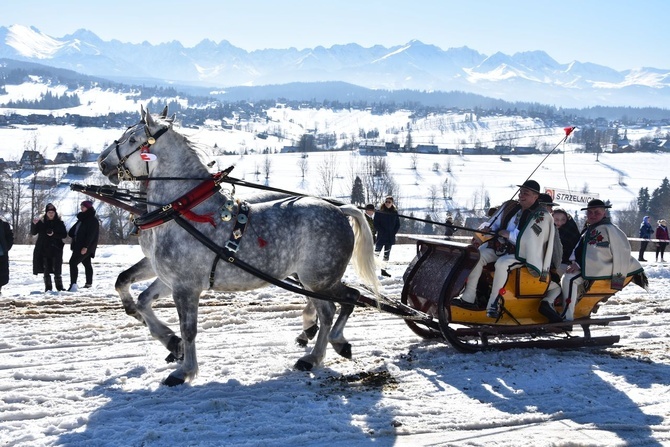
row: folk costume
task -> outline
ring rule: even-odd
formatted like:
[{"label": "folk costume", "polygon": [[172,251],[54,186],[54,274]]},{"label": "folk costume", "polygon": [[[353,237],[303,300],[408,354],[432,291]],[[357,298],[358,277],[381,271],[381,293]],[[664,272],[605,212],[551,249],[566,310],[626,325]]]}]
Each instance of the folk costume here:
[{"label": "folk costume", "polygon": [[611,221],[608,216],[597,223],[590,225],[583,233],[571,257],[580,267],[581,271],[567,273],[563,276],[561,284],[564,298],[564,320],[573,320],[576,304],[588,285],[587,281],[602,279],[610,279],[610,287],[615,290],[622,290],[627,277],[642,274],[644,270],[638,260],[631,256],[631,246],[625,234],[615,225]]},{"label": "folk costume", "polygon": [[511,200],[502,205],[498,211],[486,225],[491,233],[501,229],[509,230],[509,238],[500,245],[498,238],[491,239],[479,247],[480,259],[469,275],[461,300],[467,303],[475,303],[477,284],[485,265],[491,262],[495,262],[495,271],[487,308],[493,310],[499,293],[507,281],[509,272],[525,265],[533,276],[538,277],[544,282],[549,281],[549,275],[556,232],[552,217],[546,209],[540,206],[537,201],[528,209],[524,211],[516,200]]}]

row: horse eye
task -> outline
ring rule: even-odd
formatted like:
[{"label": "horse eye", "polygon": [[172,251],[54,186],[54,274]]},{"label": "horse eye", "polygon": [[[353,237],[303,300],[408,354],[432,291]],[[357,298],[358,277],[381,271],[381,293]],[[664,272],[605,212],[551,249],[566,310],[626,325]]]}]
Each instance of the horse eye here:
[{"label": "horse eye", "polygon": [[132,135],[129,139],[129,143],[134,144],[136,142],[136,138],[133,136]]}]

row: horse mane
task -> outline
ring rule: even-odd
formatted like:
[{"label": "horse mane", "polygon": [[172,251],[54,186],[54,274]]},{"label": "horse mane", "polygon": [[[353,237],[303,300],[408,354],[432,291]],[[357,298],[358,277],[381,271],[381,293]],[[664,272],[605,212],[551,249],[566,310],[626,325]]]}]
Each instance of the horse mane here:
[{"label": "horse mane", "polygon": [[160,117],[153,119],[162,126],[169,126],[173,131],[173,137],[183,143],[187,150],[196,156],[203,165],[208,166],[214,154],[214,148],[204,143],[193,140],[188,136],[182,133],[183,129],[179,129],[179,131],[173,128],[173,123]]}]

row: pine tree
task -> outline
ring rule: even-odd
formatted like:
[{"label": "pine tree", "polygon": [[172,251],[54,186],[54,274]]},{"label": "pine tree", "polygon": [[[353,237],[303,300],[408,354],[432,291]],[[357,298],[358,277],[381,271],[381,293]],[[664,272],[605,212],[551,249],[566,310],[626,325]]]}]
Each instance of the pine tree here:
[{"label": "pine tree", "polygon": [[362,179],[357,175],[353,184],[351,195],[351,203],[355,204],[360,206],[364,204],[365,200],[365,194]]},{"label": "pine tree", "polygon": [[654,190],[648,203],[648,214],[657,219],[666,218],[670,212],[670,182],[667,177],[663,179],[660,187]]},{"label": "pine tree", "polygon": [[638,212],[640,216],[645,215],[649,213],[649,204],[650,200],[649,191],[647,187],[640,189],[638,196],[637,202],[638,208]]}]

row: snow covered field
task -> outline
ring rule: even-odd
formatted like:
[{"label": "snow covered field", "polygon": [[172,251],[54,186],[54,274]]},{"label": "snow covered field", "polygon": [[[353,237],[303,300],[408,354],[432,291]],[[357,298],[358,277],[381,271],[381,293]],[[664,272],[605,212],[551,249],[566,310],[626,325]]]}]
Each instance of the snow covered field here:
[{"label": "snow covered field", "polygon": [[[300,330],[303,298],[274,287],[238,294],[205,294],[201,300],[198,345],[200,375],[193,383],[169,389],[159,384],[174,367],[163,362],[168,352],[149,336],[148,330],[123,312],[113,286],[118,273],[142,257],[138,246],[102,246],[94,262],[94,288],[73,293],[42,293],[42,278],[31,274],[32,246],[18,245],[11,252],[11,278],[0,298],[0,446],[219,446],[356,445],[581,446],[670,445],[670,291],[668,264],[645,264],[651,282],[648,293],[633,284],[607,302],[597,316],[629,315],[631,319],[592,331],[619,334],[622,342],[610,348],[577,351],[523,350],[469,355],[459,353],[443,342],[419,339],[399,318],[370,309],[356,309],[345,332],[353,346],[353,360],[342,359],[329,346],[325,365],[311,372],[293,371],[292,365],[305,351],[293,343]],[[382,280],[384,294],[400,297],[402,275],[414,253],[414,245],[395,245],[389,269],[394,277]],[[177,330],[177,317],[171,298],[156,302],[157,314]],[[356,284],[356,278],[348,272],[344,279]],[[139,284],[132,289],[136,294],[147,284]]]}]

